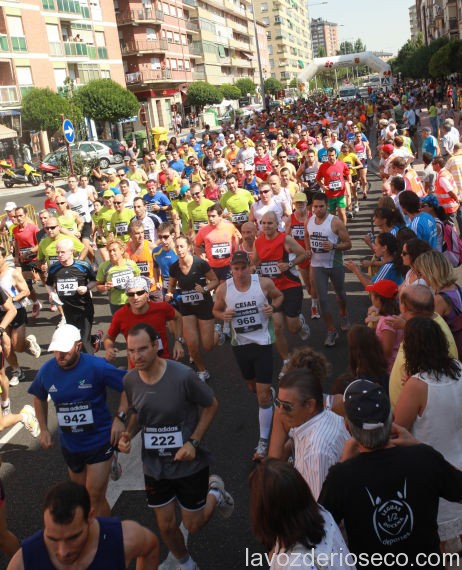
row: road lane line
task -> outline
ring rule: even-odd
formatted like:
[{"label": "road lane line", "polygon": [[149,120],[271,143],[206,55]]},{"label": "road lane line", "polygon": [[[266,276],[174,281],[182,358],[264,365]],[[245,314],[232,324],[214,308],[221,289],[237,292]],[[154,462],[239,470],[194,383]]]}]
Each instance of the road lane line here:
[{"label": "road lane line", "polygon": [[23,428],[23,425],[20,421],[19,423],[15,425],[9,430],[7,434],[0,438],[0,449],[7,443]]}]

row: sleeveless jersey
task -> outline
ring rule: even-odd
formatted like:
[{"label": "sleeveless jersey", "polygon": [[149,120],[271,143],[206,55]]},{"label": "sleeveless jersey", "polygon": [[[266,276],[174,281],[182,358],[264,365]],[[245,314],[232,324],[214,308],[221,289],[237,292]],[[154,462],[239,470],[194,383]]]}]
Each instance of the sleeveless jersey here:
[{"label": "sleeveless jersey", "polygon": [[300,287],[301,283],[297,275],[291,270],[281,273],[277,265],[282,262],[287,263],[289,260],[289,255],[284,246],[285,236],[284,232],[278,232],[276,238],[271,240],[262,235],[257,238],[255,242],[255,246],[257,254],[261,262],[260,267],[260,275],[270,277],[273,281],[276,287],[281,291],[295,287]]},{"label": "sleeveless jersey", "polygon": [[325,220],[319,225],[315,223],[316,216],[312,216],[308,221],[307,227],[310,240],[311,254],[311,266],[329,268],[343,266],[343,256],[341,252],[333,249],[326,251],[323,250],[323,245],[327,240],[333,243],[338,243],[338,236],[333,232],[331,227],[334,216],[332,214],[328,214]]},{"label": "sleeveless jersey", "polygon": [[[142,251],[139,253],[133,253],[131,249],[130,244],[127,248],[127,252],[130,259],[136,263],[140,270],[140,275],[150,280],[150,279],[154,277],[154,267],[152,255],[149,243],[147,240],[144,240]],[[155,290],[155,285],[151,285],[151,291]]]},{"label": "sleeveless jersey", "polygon": [[[19,293],[13,283],[13,279],[12,275],[15,268],[9,267],[6,271],[4,275],[0,279],[0,286],[6,294],[12,298],[16,296]],[[14,302],[14,306],[18,309],[24,307],[23,300],[18,302]]]},{"label": "sleeveless jersey", "polygon": [[262,311],[263,305],[268,304],[268,300],[264,294],[261,288],[258,275],[252,273],[250,288],[246,291],[237,291],[232,277],[226,280],[226,294],[225,299],[227,308],[236,311],[231,322],[231,330],[232,334],[231,345],[244,345],[254,343],[260,345],[268,345],[274,343],[275,338],[272,318],[265,317]]},{"label": "sleeveless jersey", "polygon": [[[99,570],[102,568],[107,568],[113,570],[126,570],[122,528],[121,521],[116,518],[107,518],[97,517],[100,528],[100,532],[97,550],[94,559],[87,568],[89,570]],[[27,538],[22,543],[22,550],[24,566],[25,570],[55,570],[56,568],[51,561],[43,537],[44,532],[42,530]]]}]

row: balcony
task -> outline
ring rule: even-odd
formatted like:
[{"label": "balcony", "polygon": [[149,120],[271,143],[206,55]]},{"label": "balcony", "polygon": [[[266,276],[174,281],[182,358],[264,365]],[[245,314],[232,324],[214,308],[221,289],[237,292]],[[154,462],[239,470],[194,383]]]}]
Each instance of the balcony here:
[{"label": "balcony", "polygon": [[3,51],[10,51],[7,35],[3,35],[1,36],[0,37],[0,52]]},{"label": "balcony", "polygon": [[10,38],[11,42],[12,50],[16,52],[28,52],[27,48],[26,39],[25,37],[12,37]]},{"label": "balcony", "polygon": [[122,55],[129,55],[147,53],[163,53],[169,50],[167,41],[162,39],[161,40],[143,41],[130,41],[125,43],[121,45],[121,51]]},{"label": "balcony", "polygon": [[231,65],[237,67],[245,68],[249,68],[252,67],[252,63],[250,60],[243,58],[232,57],[231,60]]},{"label": "balcony", "polygon": [[226,25],[232,29],[240,33],[247,34],[249,34],[249,31],[247,25],[243,24],[240,23],[235,21],[230,18],[226,18]]},{"label": "balcony", "polygon": [[19,103],[20,99],[17,88],[14,84],[10,86],[0,86],[0,105]]},{"label": "balcony", "polygon": [[140,10],[131,10],[121,13],[116,14],[116,20],[118,25],[123,25],[130,24],[136,26],[140,24],[157,24],[161,25],[164,20],[164,13],[160,10],[150,9],[146,9]]},{"label": "balcony", "polygon": [[204,55],[203,52],[201,45],[202,44],[196,45],[198,44],[189,44],[188,47],[189,51],[189,55],[203,56]]},{"label": "balcony", "polygon": [[57,11],[59,14],[68,19],[70,18],[75,19],[88,18],[90,17],[89,8],[82,6],[78,0],[42,0],[42,6],[44,10]]},{"label": "balcony", "polygon": [[200,30],[198,22],[193,21],[191,20],[187,20],[185,25],[186,29],[187,30],[191,32],[199,32]]},{"label": "balcony", "polygon": [[193,71],[192,74],[192,79],[195,81],[205,81],[206,77],[205,71]]},{"label": "balcony", "polygon": [[88,57],[88,53],[87,44],[82,42],[73,42],[69,41],[64,43],[64,47],[65,55],[68,56],[84,57]]},{"label": "balcony", "polygon": [[125,74],[126,83],[127,85],[144,84],[155,82],[160,82],[172,79],[172,74],[171,70],[166,69],[162,70],[155,70],[140,72],[140,71],[132,73]]},{"label": "balcony", "polygon": [[249,42],[241,41],[243,40],[238,40],[234,38],[230,38],[229,41],[229,47],[231,48],[248,51],[252,51],[252,48]]},{"label": "balcony", "polygon": [[63,45],[59,42],[49,42],[50,51],[50,55],[53,56],[62,56],[63,54]]},{"label": "balcony", "polygon": [[184,4],[188,6],[193,8],[197,8],[197,0],[182,0]]}]

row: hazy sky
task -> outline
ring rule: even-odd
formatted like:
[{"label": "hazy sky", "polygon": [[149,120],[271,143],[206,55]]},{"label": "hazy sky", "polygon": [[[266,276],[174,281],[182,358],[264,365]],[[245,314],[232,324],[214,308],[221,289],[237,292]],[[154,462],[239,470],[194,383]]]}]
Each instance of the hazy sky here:
[{"label": "hazy sky", "polygon": [[370,51],[388,51],[396,54],[399,49],[410,37],[410,28],[408,8],[416,2],[409,0],[356,0],[348,2],[344,0],[328,0],[327,5],[318,5],[322,0],[308,0],[310,18],[321,18],[339,24],[339,38],[340,42],[344,40],[349,41],[360,37]]}]

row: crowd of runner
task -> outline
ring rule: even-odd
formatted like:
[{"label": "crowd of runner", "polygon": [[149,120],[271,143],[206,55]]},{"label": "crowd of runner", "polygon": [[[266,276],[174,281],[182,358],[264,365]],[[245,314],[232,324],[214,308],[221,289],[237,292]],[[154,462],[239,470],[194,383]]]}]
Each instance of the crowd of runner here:
[{"label": "crowd of runner", "polygon": [[[160,543],[153,533],[134,522],[111,519],[106,493],[109,480],[121,477],[118,453],[130,453],[133,438],[141,431],[143,469],[148,507],[153,508],[162,541],[170,552],[162,568],[198,569],[187,549],[187,532],[196,533],[217,513],[230,518],[235,504],[221,476],[210,473],[210,451],[202,441],[219,405],[208,383],[207,354],[229,341],[238,369],[257,400],[259,436],[252,459],[257,463],[250,479],[252,530],[273,555],[270,569],[319,567],[321,555],[386,553],[430,556],[446,552],[462,532],[462,421],[460,414],[462,399],[462,295],[453,269],[461,264],[462,145],[459,133],[458,85],[418,83],[396,87],[390,93],[372,92],[367,99],[344,102],[320,94],[238,120],[220,132],[191,130],[184,138],[161,142],[141,159],[133,146],[119,167],[67,179],[67,189],[47,180],[43,208],[37,213],[8,201],[2,226],[5,247],[0,247],[1,430],[21,422],[46,450],[53,444],[48,425],[48,401],[55,406],[62,453],[71,480],[51,488],[44,505],[44,529],[22,543],[7,529],[4,490],[0,503],[0,548],[12,558],[9,568],[124,568],[135,558],[138,568],[158,568]],[[55,312],[60,320],[47,349],[55,355],[39,369],[29,389],[34,401],[13,415],[9,395],[24,378],[20,354],[42,355],[36,336],[25,331],[43,311]],[[343,258],[353,248],[349,229],[371,195],[368,171],[373,159],[381,190],[369,233],[363,239],[372,254],[359,264]],[[348,339],[349,361],[328,395],[323,392],[331,369],[327,358],[309,347],[310,319],[324,320],[326,356],[344,331]],[[351,271],[371,297],[363,324],[350,323],[345,272]],[[95,298],[102,299],[111,323],[106,331],[93,328]],[[115,418],[106,403],[106,387],[121,393]],[[301,338],[302,346],[290,353],[286,332]],[[127,357],[125,369],[114,366],[122,341]],[[352,568],[358,563],[344,558],[327,567]],[[330,311],[329,282],[335,293],[339,314]],[[48,300],[40,302],[36,291],[46,288]],[[274,351],[280,356],[280,368],[273,371]],[[344,521],[343,538],[337,525]]]}]

